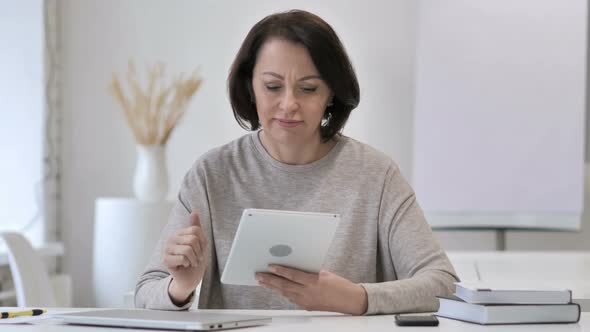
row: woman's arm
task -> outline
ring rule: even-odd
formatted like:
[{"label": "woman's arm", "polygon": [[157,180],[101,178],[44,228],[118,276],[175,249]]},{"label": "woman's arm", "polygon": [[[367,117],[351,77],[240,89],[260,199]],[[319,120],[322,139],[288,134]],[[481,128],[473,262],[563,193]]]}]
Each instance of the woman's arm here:
[{"label": "woman's arm", "polygon": [[368,297],[367,314],[414,312],[436,311],[438,307],[436,296],[447,296],[454,293],[454,282],[458,281],[456,274],[447,256],[432,232],[417,202],[416,197],[412,189],[403,178],[397,166],[390,168],[384,185],[380,210],[379,233],[379,248],[383,273],[383,280],[393,280],[376,283],[361,284],[366,290]]},{"label": "woman's arm", "polygon": [[[186,290],[186,287],[178,288],[179,283],[175,283],[165,262],[165,251],[170,238],[180,230],[188,230],[192,226],[190,212],[198,212],[200,221],[198,226],[202,228],[203,236],[210,238],[210,217],[205,188],[196,168],[194,166],[186,175],[180,189],[176,203],[172,210],[167,224],[161,233],[160,238],[145,271],[139,278],[135,291],[135,307],[142,308],[168,310],[179,310],[188,309],[194,301],[194,290]],[[211,256],[211,244],[201,244],[207,246],[201,250],[205,253],[204,261],[198,263],[203,264],[203,268],[192,265],[184,269],[187,274],[203,276],[203,269],[210,265]],[[183,300],[173,300],[170,294],[182,294]],[[185,272],[179,271],[179,277]]]},{"label": "woman's arm", "polygon": [[172,277],[163,263],[164,251],[166,245],[167,239],[177,231],[181,229],[189,226],[189,213],[178,200],[172,210],[168,223],[162,232],[159,240],[146,269],[139,279],[135,291],[135,307],[140,308],[170,310],[180,310],[189,308],[192,303],[194,293],[187,299],[186,303],[174,303],[168,294],[168,290],[172,281]]}]

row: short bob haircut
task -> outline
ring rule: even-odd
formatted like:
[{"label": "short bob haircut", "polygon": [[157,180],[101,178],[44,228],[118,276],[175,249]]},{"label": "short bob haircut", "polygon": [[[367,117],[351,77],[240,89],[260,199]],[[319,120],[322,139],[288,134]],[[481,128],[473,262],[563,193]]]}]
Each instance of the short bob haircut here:
[{"label": "short bob haircut", "polygon": [[252,86],[253,71],[259,49],[269,38],[281,38],[306,47],[315,66],[333,94],[332,105],[327,107],[321,124],[320,131],[321,138],[324,142],[329,140],[342,130],[352,110],[359,104],[360,98],[359,86],[354,69],[342,44],[337,35],[330,25],[314,14],[300,10],[291,11],[269,15],[254,25],[247,35],[241,46],[231,67],[228,78],[228,90],[231,104],[235,118],[242,128],[253,131],[261,127],[255,104]]}]

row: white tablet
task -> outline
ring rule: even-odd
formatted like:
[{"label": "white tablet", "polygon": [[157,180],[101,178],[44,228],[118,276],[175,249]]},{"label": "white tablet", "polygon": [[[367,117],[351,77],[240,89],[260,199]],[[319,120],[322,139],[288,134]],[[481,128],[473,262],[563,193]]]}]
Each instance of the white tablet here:
[{"label": "white tablet", "polygon": [[239,285],[259,285],[254,276],[256,272],[268,272],[268,264],[277,264],[295,268],[309,272],[319,272],[331,243],[335,232],[340,221],[340,216],[335,214],[253,209],[245,209],[243,213],[224,269],[221,278],[221,283]]}]

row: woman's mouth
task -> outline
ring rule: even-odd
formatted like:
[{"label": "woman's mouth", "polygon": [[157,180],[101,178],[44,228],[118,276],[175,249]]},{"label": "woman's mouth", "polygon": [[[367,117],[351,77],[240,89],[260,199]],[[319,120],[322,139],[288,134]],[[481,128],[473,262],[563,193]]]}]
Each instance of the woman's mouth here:
[{"label": "woman's mouth", "polygon": [[279,125],[280,126],[286,128],[292,128],[297,126],[304,122],[302,121],[295,120],[279,119],[275,119]]}]

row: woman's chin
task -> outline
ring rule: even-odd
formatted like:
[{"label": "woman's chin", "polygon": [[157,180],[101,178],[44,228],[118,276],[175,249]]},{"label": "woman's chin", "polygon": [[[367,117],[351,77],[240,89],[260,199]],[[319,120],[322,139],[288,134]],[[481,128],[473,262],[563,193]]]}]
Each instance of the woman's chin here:
[{"label": "woman's chin", "polygon": [[284,144],[290,144],[304,141],[306,136],[304,132],[298,128],[284,128],[276,126],[270,129],[267,133],[267,138],[277,143]]}]

